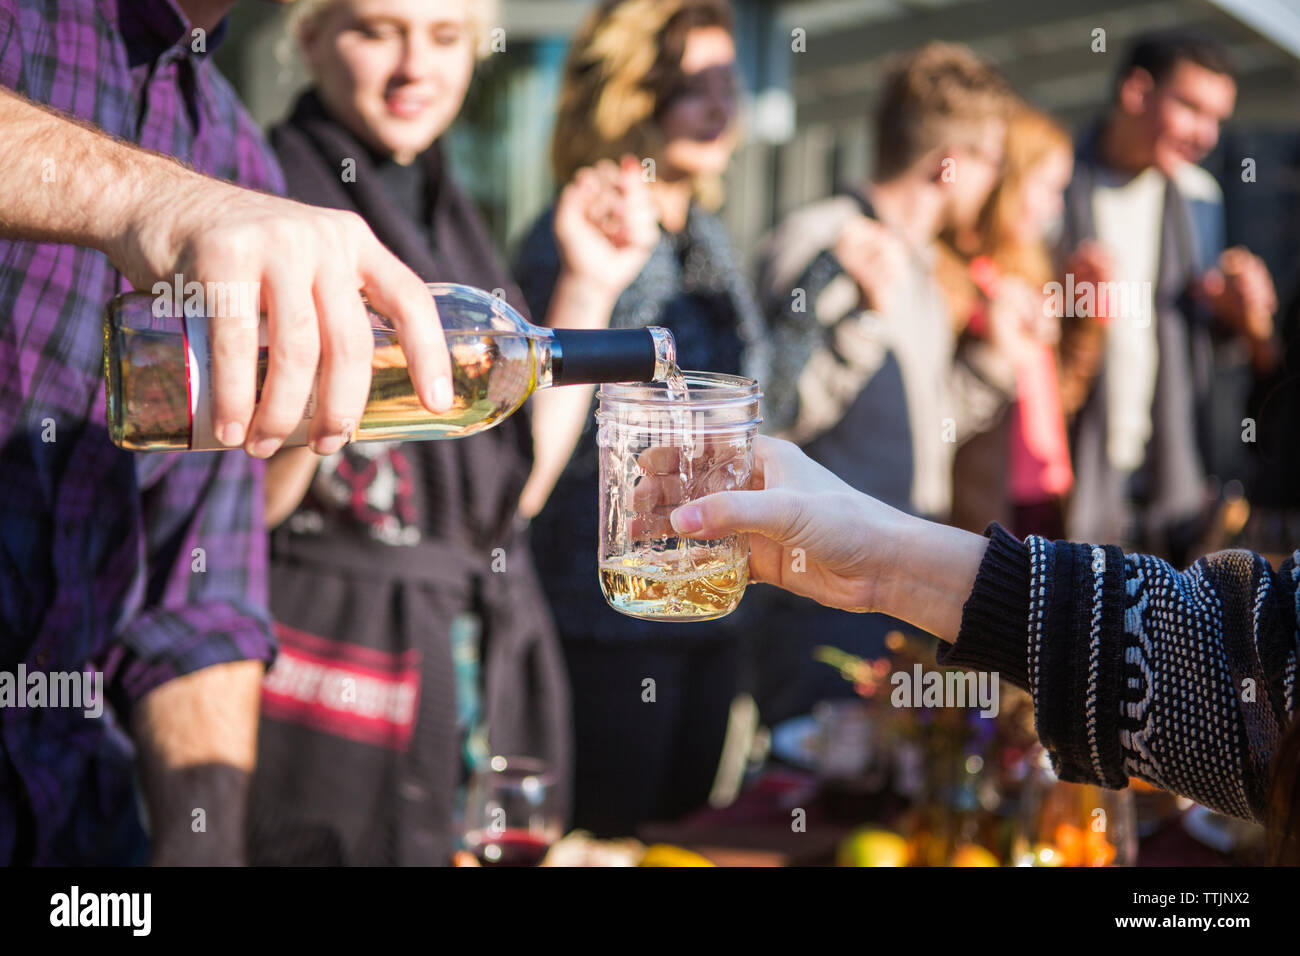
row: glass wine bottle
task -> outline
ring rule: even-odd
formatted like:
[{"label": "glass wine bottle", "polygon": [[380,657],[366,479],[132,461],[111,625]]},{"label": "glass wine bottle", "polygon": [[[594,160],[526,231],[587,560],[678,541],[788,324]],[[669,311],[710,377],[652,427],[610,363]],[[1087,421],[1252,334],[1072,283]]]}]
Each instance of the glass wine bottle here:
[{"label": "glass wine bottle", "polygon": [[[673,335],[664,328],[580,330],[542,328],[529,323],[502,298],[468,286],[441,283],[428,286],[437,306],[451,358],[454,400],[450,410],[436,415],[423,406],[414,389],[396,332],[389,321],[371,310],[374,350],[369,398],[354,435],[356,441],[461,438],[490,428],[517,410],[534,390],[551,386],[611,382],[664,381],[676,367]],[[106,309],[104,350],[108,426],[111,439],[121,448],[137,451],[220,450],[211,421],[210,397],[211,359],[209,348],[207,298],[197,292],[189,297],[134,292],[116,297]],[[303,419],[284,445],[305,445],[315,402],[314,393],[305,407]],[[267,357],[263,325],[263,344],[259,351],[258,389],[266,375]]]}]

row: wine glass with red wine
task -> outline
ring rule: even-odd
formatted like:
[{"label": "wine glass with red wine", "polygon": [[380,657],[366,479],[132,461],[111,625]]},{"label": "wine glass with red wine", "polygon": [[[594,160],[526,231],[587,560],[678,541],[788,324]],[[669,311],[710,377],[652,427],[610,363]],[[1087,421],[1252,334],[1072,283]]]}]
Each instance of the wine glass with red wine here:
[{"label": "wine glass with red wine", "polygon": [[555,802],[555,784],[553,776],[545,762],[536,758],[496,755],[472,777],[467,798],[465,814],[465,846],[485,866],[535,866],[541,863],[551,846],[561,835],[562,824]]}]

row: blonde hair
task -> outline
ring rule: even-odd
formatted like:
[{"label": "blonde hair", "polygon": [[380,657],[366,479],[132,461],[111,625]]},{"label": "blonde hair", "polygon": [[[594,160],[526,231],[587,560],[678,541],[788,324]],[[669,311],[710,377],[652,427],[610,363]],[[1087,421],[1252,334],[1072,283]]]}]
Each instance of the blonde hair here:
[{"label": "blonde hair", "polygon": [[[479,60],[484,59],[491,54],[492,30],[499,25],[499,0],[468,0],[470,25],[475,37],[476,53]],[[287,34],[301,46],[305,32],[318,23],[323,16],[345,0],[293,0],[288,17]]]},{"label": "blonde hair", "polygon": [[932,150],[974,140],[989,121],[1004,119],[1015,100],[1006,82],[997,71],[964,46],[935,41],[903,55],[888,71],[876,117],[877,168],[873,176],[881,182],[899,175]]},{"label": "blonde hair", "polygon": [[[687,33],[698,27],[719,27],[732,31],[732,14],[728,0],[606,0],[590,13],[573,38],[564,69],[562,86],[552,142],[551,156],[556,182],[567,183],[578,169],[604,159],[617,161],[627,153],[640,158],[659,156],[663,143],[656,119],[674,95]],[[697,200],[710,207],[721,201],[721,182],[714,177],[700,177],[693,184]]]}]

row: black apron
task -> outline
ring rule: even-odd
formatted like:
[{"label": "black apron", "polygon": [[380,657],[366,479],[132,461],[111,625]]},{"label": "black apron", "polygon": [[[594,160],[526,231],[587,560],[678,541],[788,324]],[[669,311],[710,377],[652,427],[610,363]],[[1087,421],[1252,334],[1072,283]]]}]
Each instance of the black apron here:
[{"label": "black apron", "polygon": [[[388,544],[346,524],[304,531],[291,518],[272,534],[271,609],[282,650],[264,683],[258,762],[249,803],[249,853],[253,864],[441,865],[447,863],[458,838],[454,813],[463,773],[452,634],[453,622],[481,622],[482,720],[488,728],[490,752],[541,756],[554,771],[561,813],[567,818],[573,755],[568,688],[552,619],[535,577],[525,533],[515,520],[516,503],[532,462],[528,415],[522,410],[492,430],[466,439],[402,444],[424,502],[417,544]],[[294,199],[357,211],[393,252],[427,281],[454,281],[505,292],[508,301],[526,315],[524,302],[500,264],[476,209],[450,180],[437,145],[416,161],[427,164],[429,222],[427,233],[395,206],[376,179],[366,149],[328,116],[310,92],[272,137]],[[341,175],[350,160],[356,175]]]}]

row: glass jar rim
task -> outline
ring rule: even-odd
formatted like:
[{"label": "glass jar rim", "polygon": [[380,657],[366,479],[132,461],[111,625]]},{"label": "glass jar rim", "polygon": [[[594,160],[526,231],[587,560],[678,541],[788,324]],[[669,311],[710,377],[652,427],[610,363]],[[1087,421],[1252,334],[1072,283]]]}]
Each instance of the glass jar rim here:
[{"label": "glass jar rim", "polygon": [[756,380],[732,374],[695,371],[681,371],[689,387],[685,400],[669,397],[667,383],[605,383],[600,386],[597,396],[603,401],[632,404],[696,409],[709,408],[722,408],[756,402],[763,394]]}]

